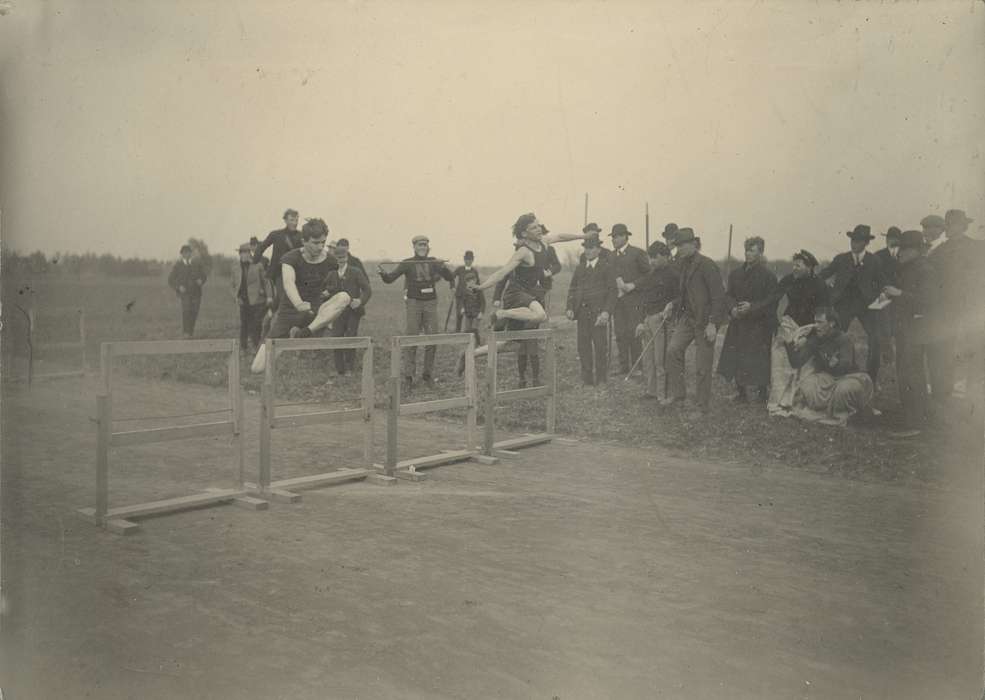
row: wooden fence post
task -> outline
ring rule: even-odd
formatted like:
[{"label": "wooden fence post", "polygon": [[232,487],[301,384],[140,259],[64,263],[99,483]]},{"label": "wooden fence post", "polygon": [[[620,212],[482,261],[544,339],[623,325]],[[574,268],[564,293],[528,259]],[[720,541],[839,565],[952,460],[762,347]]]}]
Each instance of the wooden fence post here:
[{"label": "wooden fence post", "polygon": [[466,395],[469,399],[466,416],[466,449],[474,449],[476,445],[476,431],[478,394],[476,383],[475,360],[475,339],[472,335],[465,351],[465,369],[464,374]]},{"label": "wooden fence post", "polygon": [[490,332],[487,344],[488,352],[487,356],[486,389],[484,417],[484,431],[483,454],[492,457],[495,429],[495,412],[497,381],[497,342],[495,332]]},{"label": "wooden fence post", "polygon": [[108,509],[108,485],[109,445],[111,433],[112,411],[111,395],[101,394],[96,396],[97,422],[96,486],[96,494],[95,519],[97,524],[104,525]]},{"label": "wooden fence post", "polygon": [[551,388],[547,398],[546,413],[546,433],[551,434],[555,432],[556,423],[557,391],[557,348],[555,336],[553,332],[549,337],[545,339],[545,355],[546,373],[547,385]]},{"label": "wooden fence post", "polygon": [[374,352],[372,340],[363,351],[362,364],[362,407],[364,411],[365,430],[364,435],[364,463],[371,465],[373,461],[373,438],[374,434],[373,417],[373,412],[375,401],[374,370]]},{"label": "wooden fence post", "polygon": [[400,398],[400,377],[390,377],[387,381],[386,439],[386,450],[384,466],[384,474],[389,477],[394,477],[397,463],[397,435]]}]

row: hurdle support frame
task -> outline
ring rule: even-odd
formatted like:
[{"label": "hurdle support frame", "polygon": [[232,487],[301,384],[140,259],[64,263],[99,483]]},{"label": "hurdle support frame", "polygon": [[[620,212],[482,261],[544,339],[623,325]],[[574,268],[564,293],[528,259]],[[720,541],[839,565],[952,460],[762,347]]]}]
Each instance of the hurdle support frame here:
[{"label": "hurdle support frame", "polygon": [[[556,336],[554,330],[550,328],[515,331],[493,332],[489,334],[487,361],[482,454],[489,458],[515,456],[516,450],[550,442],[556,437],[557,356]],[[501,391],[497,388],[497,373],[498,343],[512,341],[532,341],[545,340],[545,384],[541,386]],[[525,435],[500,441],[495,441],[495,410],[497,403],[534,398],[546,398],[545,432]]]},{"label": "hurdle support frame", "polygon": [[[265,339],[266,363],[261,395],[260,451],[258,479],[256,484],[247,484],[251,494],[277,502],[296,503],[302,498],[296,491],[365,479],[385,486],[393,480],[379,479],[372,468],[346,468],[305,476],[272,481],[272,431],[281,428],[359,422],[363,422],[363,458],[367,465],[372,465],[373,441],[374,394],[373,368],[374,346],[371,337],[314,337],[299,339]],[[277,415],[276,392],[277,358],[285,352],[354,350],[363,350],[361,382],[361,403],[359,408],[340,409],[283,415]]]},{"label": "hurdle support frame", "polygon": [[[227,502],[253,510],[266,509],[267,502],[252,497],[243,485],[244,451],[243,416],[243,396],[240,384],[240,360],[237,340],[205,340],[129,341],[102,343],[100,349],[101,386],[96,398],[96,421],[97,439],[96,466],[96,503],[94,508],[78,508],[77,513],[90,522],[118,534],[131,534],[139,530],[139,525],[133,520]],[[230,412],[229,420],[179,426],[114,432],[112,364],[115,358],[138,355],[199,354],[218,353],[227,354],[228,394],[229,406],[215,413]],[[236,444],[239,488],[208,488],[197,494],[113,508],[109,507],[109,471],[111,447],[147,444],[188,438],[224,435],[234,437]],[[180,418],[197,415],[193,413],[170,418]],[[143,420],[156,420],[151,416]]]},{"label": "hurdle support frame", "polygon": [[[31,350],[28,363],[27,383],[30,387],[34,380],[85,376],[87,368],[85,312],[82,308],[77,309],[79,320],[79,341],[63,341],[48,343],[39,346],[36,342],[35,333],[37,326],[37,314],[35,308],[29,308],[28,313],[28,331],[30,339]],[[75,349],[79,349],[81,358],[80,369],[61,372],[51,372],[39,374],[34,373],[35,356],[41,349]]]},{"label": "hurdle support frame", "polygon": [[[376,467],[386,476],[418,481],[425,477],[416,470],[475,459],[480,456],[476,444],[477,397],[475,376],[475,336],[471,333],[455,333],[408,336],[395,336],[391,338],[390,373],[387,382],[386,439],[386,451],[384,463]],[[464,348],[465,354],[464,382],[465,386],[465,396],[401,404],[402,352],[405,348],[450,345]],[[465,449],[445,450],[432,455],[404,460],[398,460],[398,424],[400,415],[414,415],[443,410],[465,407]]]}]

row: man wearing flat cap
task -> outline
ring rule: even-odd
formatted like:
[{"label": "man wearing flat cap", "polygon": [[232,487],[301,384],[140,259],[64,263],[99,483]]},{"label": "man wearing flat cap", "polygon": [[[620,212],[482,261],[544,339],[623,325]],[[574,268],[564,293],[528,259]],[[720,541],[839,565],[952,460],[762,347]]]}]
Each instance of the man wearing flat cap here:
[{"label": "man wearing flat cap", "polygon": [[618,352],[620,371],[624,375],[628,374],[641,353],[642,345],[640,338],[636,336],[636,328],[644,317],[643,304],[639,293],[631,289],[627,291],[626,284],[632,283],[650,271],[649,260],[645,251],[629,244],[629,238],[632,234],[624,224],[618,223],[613,226],[610,235],[613,247],[611,257],[618,290],[614,316],[614,329]]},{"label": "man wearing flat cap", "polygon": [[[956,378],[961,375],[958,382],[967,390],[969,380],[973,382],[980,379],[981,348],[982,340],[980,330],[983,324],[981,313],[981,286],[978,281],[985,263],[983,252],[985,244],[967,236],[968,225],[973,221],[962,210],[948,210],[944,218],[944,233],[935,241],[942,241],[927,253],[937,275],[937,312],[936,337],[928,349],[931,391],[936,401],[947,401],[954,392]],[[958,372],[958,365],[962,365],[964,371]]]},{"label": "man wearing flat cap", "polygon": [[[388,272],[379,265],[377,269],[383,283],[390,284],[403,275],[405,279],[406,335],[439,334],[441,330],[438,324],[436,283],[442,278],[449,282],[453,291],[455,284],[455,275],[443,262],[430,255],[429,238],[423,234],[412,237],[414,255],[403,260]],[[405,383],[408,389],[412,387],[416,368],[417,347],[408,347],[405,352]],[[425,347],[422,379],[425,384],[433,385],[433,371],[436,347],[432,345]]]},{"label": "man wearing flat cap", "polygon": [[899,437],[909,437],[917,435],[925,428],[930,417],[927,390],[927,375],[925,371],[925,360],[929,343],[932,339],[931,325],[936,287],[935,271],[923,253],[928,246],[921,231],[911,230],[901,234],[899,242],[898,267],[894,284],[885,286],[884,294],[894,300],[897,384],[903,411],[904,430],[894,434]]},{"label": "man wearing flat cap", "polygon": [[266,274],[264,263],[254,262],[250,243],[245,243],[239,246],[239,264],[233,266],[232,270],[230,290],[239,308],[240,316],[240,349],[244,352],[248,352],[250,343],[255,352],[259,347],[262,325],[265,314],[272,313],[274,299],[271,284]]},{"label": "man wearing flat cap", "polygon": [[866,334],[868,346],[866,370],[875,385],[880,364],[880,343],[879,312],[867,308],[876,299],[887,282],[877,257],[865,249],[874,238],[868,225],[859,225],[845,235],[850,239],[850,251],[836,255],[830,264],[819,273],[819,277],[831,286],[831,302],[836,313],[840,330],[847,331],[853,319],[858,318]]},{"label": "man wearing flat cap", "polygon": [[923,218],[920,222],[925,241],[930,247],[927,252],[929,253],[946,240],[942,238],[945,228],[945,222],[943,218],[935,214],[931,214]]},{"label": "man wearing flat cap", "polygon": [[187,339],[192,338],[201,302],[203,287],[207,277],[205,269],[200,260],[193,259],[191,246],[186,244],[180,247],[180,256],[169,274],[168,283],[178,296],[181,304],[183,336]]},{"label": "man wearing flat cap", "polygon": [[685,227],[678,230],[674,240],[677,251],[677,270],[680,276],[680,284],[676,298],[665,306],[664,313],[672,324],[672,333],[666,357],[671,395],[661,401],[661,406],[668,407],[683,402],[685,398],[685,353],[692,341],[696,347],[695,365],[696,381],[696,408],[702,415],[708,412],[710,406],[712,369],[717,329],[725,321],[726,307],[725,292],[718,266],[709,258],[698,252],[695,233],[691,228]]}]

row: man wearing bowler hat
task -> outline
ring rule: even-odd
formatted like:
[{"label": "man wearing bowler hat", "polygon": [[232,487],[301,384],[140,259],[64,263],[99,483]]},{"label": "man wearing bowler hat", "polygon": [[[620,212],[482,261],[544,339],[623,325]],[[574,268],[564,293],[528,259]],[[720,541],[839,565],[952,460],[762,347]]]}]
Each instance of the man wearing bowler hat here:
[{"label": "man wearing bowler hat", "polygon": [[608,326],[616,296],[616,285],[610,261],[601,258],[601,245],[598,237],[593,236],[584,239],[582,259],[574,271],[567,294],[566,313],[568,320],[577,320],[577,346],[583,384],[587,386],[601,385],[606,382],[608,363]]},{"label": "man wearing bowler hat", "polygon": [[634,289],[627,290],[624,285],[635,281],[650,272],[649,260],[645,251],[629,244],[629,238],[632,234],[624,224],[618,223],[612,227],[610,234],[613,246],[613,251],[610,256],[618,290],[614,316],[614,328],[618,351],[620,371],[623,375],[627,375],[641,354],[642,344],[635,331],[644,316],[642,295]]},{"label": "man wearing bowler hat", "polygon": [[[605,260],[612,254],[610,250],[604,247],[600,240],[602,231],[598,224],[594,222],[592,222],[584,226],[582,230],[586,235],[586,240],[589,238],[594,238],[599,241],[599,251],[598,258]],[[579,264],[585,261],[585,254],[583,251],[579,257]]]},{"label": "man wearing bowler hat", "polygon": [[866,370],[875,385],[880,364],[880,346],[879,311],[872,310],[867,307],[876,299],[887,282],[877,257],[865,249],[873,238],[869,226],[860,224],[845,235],[850,239],[850,251],[836,255],[830,264],[817,275],[831,286],[831,301],[837,316],[841,330],[847,331],[853,319],[858,318],[866,334],[868,346]]}]

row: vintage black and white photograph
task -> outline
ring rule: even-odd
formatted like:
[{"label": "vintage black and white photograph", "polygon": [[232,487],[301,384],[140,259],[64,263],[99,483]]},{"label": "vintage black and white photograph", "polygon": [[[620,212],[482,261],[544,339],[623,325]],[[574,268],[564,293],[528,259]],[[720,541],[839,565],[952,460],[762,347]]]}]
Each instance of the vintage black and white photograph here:
[{"label": "vintage black and white photograph", "polygon": [[687,699],[980,700],[985,694],[985,1],[970,0],[0,0],[0,700],[241,700]]}]

